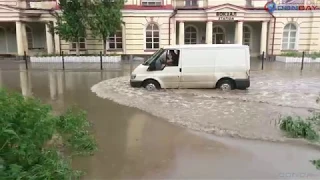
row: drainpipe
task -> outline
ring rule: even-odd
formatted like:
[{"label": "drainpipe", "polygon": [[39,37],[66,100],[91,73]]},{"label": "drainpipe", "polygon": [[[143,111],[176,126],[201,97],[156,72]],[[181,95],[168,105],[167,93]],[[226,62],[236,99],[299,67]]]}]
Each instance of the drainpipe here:
[{"label": "drainpipe", "polygon": [[168,44],[171,45],[171,19],[176,15],[178,10],[176,9],[175,8],[172,14],[171,14],[168,21],[169,21],[169,35],[168,42],[169,40]]},{"label": "drainpipe", "polygon": [[276,17],[272,14],[270,12],[270,15],[274,18],[273,29],[272,45],[271,54],[273,57],[274,53],[274,48],[275,34],[276,19]]}]

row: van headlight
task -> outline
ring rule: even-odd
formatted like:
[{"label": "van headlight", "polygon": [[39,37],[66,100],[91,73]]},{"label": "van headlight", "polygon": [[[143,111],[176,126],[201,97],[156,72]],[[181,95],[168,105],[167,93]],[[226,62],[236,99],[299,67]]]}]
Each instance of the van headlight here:
[{"label": "van headlight", "polygon": [[131,74],[131,79],[135,79],[136,77],[136,75],[135,74]]}]

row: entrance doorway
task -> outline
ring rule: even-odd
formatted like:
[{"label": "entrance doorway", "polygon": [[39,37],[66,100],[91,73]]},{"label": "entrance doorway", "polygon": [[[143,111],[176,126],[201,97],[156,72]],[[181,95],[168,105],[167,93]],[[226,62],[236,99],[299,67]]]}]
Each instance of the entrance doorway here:
[{"label": "entrance doorway", "polygon": [[221,27],[217,26],[218,27],[214,27],[213,30],[212,43],[215,44],[225,44],[225,33],[223,29]]}]

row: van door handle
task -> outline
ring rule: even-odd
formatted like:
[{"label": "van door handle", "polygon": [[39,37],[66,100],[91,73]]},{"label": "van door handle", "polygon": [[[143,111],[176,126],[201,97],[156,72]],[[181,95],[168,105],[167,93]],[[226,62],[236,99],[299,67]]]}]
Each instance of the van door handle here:
[{"label": "van door handle", "polygon": [[179,68],[179,72],[182,72],[182,68]]}]

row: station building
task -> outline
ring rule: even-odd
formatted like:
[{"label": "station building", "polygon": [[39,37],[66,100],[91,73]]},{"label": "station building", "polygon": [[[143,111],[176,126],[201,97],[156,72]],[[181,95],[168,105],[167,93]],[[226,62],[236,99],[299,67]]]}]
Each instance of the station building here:
[{"label": "station building", "polygon": [[[320,29],[320,10],[298,10],[287,8],[277,9],[272,13],[265,10],[266,0],[127,0],[122,11],[124,23],[117,33],[109,38],[106,49],[111,53],[125,55],[142,55],[151,54],[158,49],[166,45],[183,44],[198,44],[202,43],[215,44],[236,43],[250,45],[251,56],[259,56],[263,51],[270,55],[276,55],[286,51],[320,51],[319,33]],[[29,56],[41,53],[60,53],[75,54],[76,43],[63,41],[57,34],[50,34],[48,23],[55,24],[55,18],[51,15],[55,11],[59,11],[58,1],[43,0],[0,0],[0,55],[23,55],[25,51]],[[79,38],[81,54],[95,54],[103,50],[103,44],[101,40],[92,38],[89,33],[88,37]],[[317,2],[306,0],[284,0],[280,2],[276,1],[275,4],[299,4],[304,6],[315,5]]]}]

